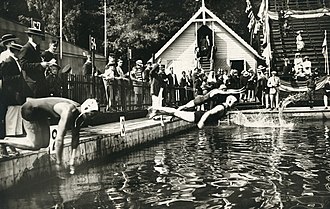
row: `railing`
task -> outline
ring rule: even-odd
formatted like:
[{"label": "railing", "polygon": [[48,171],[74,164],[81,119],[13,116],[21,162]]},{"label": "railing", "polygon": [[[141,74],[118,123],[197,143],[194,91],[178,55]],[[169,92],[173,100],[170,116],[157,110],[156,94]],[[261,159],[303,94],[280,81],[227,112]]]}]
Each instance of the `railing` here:
[{"label": "railing", "polygon": [[[145,82],[141,83],[132,82],[127,79],[104,80],[100,77],[77,75],[66,75],[62,77],[63,83],[61,92],[61,96],[81,103],[88,98],[96,98],[99,102],[101,110],[114,112],[119,111],[124,111],[145,110],[152,104],[150,92],[150,84]],[[165,88],[162,104],[176,106],[184,104],[193,98],[193,91],[191,88],[177,87]]]}]

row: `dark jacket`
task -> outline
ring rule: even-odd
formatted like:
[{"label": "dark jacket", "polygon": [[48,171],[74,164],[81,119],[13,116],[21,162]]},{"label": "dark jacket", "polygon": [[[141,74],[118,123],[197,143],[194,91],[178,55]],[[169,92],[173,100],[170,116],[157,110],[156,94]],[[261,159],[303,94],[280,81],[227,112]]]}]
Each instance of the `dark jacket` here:
[{"label": "dark jacket", "polygon": [[22,70],[23,76],[29,88],[25,88],[25,95],[28,96],[36,98],[48,96],[49,94],[48,86],[45,77],[44,73],[45,69],[41,66],[42,59],[40,54],[40,50],[36,49],[28,42],[22,47],[22,48],[19,55],[19,59]]},{"label": "dark jacket", "polygon": [[1,64],[0,68],[2,69],[3,79],[3,98],[6,105],[22,105],[25,101],[26,98],[24,94],[24,89],[27,88],[25,81],[17,63],[13,57],[9,57],[3,62]]}]

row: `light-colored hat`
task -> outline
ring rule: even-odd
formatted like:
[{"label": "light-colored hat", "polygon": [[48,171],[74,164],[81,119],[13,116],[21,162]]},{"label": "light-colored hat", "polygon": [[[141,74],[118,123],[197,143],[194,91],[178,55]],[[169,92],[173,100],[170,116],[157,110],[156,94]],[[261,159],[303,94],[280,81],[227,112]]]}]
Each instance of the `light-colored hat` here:
[{"label": "light-colored hat", "polygon": [[94,99],[88,99],[84,101],[81,105],[81,113],[85,113],[94,111],[98,111],[99,110],[99,106],[97,101]]},{"label": "light-colored hat", "polygon": [[108,65],[115,65],[116,64],[115,59],[111,57],[109,60]]},{"label": "light-colored hat", "polygon": [[136,62],[136,66],[137,65],[143,66],[143,61],[141,60],[137,60]]},{"label": "light-colored hat", "polygon": [[5,43],[12,41],[16,41],[18,39],[15,35],[11,34],[6,34],[2,36],[1,39],[0,45],[3,46],[4,46]]},{"label": "light-colored hat", "polygon": [[225,84],[221,84],[219,88],[221,90],[227,89],[227,86]]},{"label": "light-colored hat", "polygon": [[262,66],[264,65],[260,65],[256,68],[258,69],[263,70],[267,67]]},{"label": "light-colored hat", "polygon": [[15,43],[12,43],[10,48],[14,50],[20,51],[21,50],[23,46],[19,44]]}]

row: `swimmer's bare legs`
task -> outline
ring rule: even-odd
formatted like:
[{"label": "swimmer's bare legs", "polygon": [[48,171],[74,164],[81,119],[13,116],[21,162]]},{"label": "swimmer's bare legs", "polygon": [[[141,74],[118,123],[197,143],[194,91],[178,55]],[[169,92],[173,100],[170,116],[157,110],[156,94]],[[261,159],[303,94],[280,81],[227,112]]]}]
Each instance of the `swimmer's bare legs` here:
[{"label": "swimmer's bare legs", "polygon": [[153,114],[150,115],[150,117],[152,117],[158,115],[165,115],[174,116],[182,119],[188,122],[194,122],[195,118],[195,116],[194,112],[182,111],[178,110],[174,108],[166,107],[155,107],[157,108],[153,108]]},{"label": "swimmer's bare legs", "polygon": [[0,140],[0,143],[9,145],[20,149],[31,150],[39,150],[40,148],[44,148],[48,147],[49,143],[50,136],[49,123],[47,118],[38,121],[32,122],[27,121],[23,119],[23,125],[25,130],[27,134],[26,137],[7,137],[3,140]]}]

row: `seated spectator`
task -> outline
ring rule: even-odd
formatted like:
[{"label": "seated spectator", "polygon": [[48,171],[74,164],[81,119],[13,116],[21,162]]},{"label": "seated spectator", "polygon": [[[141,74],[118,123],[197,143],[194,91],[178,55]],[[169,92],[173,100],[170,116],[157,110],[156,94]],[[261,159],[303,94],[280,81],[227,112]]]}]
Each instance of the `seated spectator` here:
[{"label": "seated spectator", "polygon": [[287,36],[291,31],[292,29],[290,25],[289,26],[289,22],[288,19],[285,19],[283,25],[283,33],[284,37],[288,37]]},{"label": "seated spectator", "polygon": [[295,75],[295,79],[298,81],[305,81],[306,79],[306,74],[304,73],[302,64],[300,64],[299,66],[298,64],[298,69],[296,74]]},{"label": "seated spectator", "polygon": [[297,49],[298,52],[302,50],[304,48],[305,44],[303,40],[302,35],[301,36],[302,31],[298,30],[300,31],[297,31],[296,41]]},{"label": "seated spectator", "polygon": [[310,75],[312,71],[311,70],[311,61],[310,61],[308,56],[305,56],[303,60],[303,64],[302,62],[304,73],[309,75],[309,73]]},{"label": "seated spectator", "polygon": [[293,74],[292,69],[292,64],[290,62],[289,58],[284,58],[284,64],[282,70],[283,74],[283,78],[286,80],[292,80],[289,78],[291,78]]},{"label": "seated spectator", "polygon": [[294,74],[297,74],[298,72],[298,68],[303,62],[303,60],[300,53],[296,53],[295,55],[294,62],[294,72],[295,70]]}]

